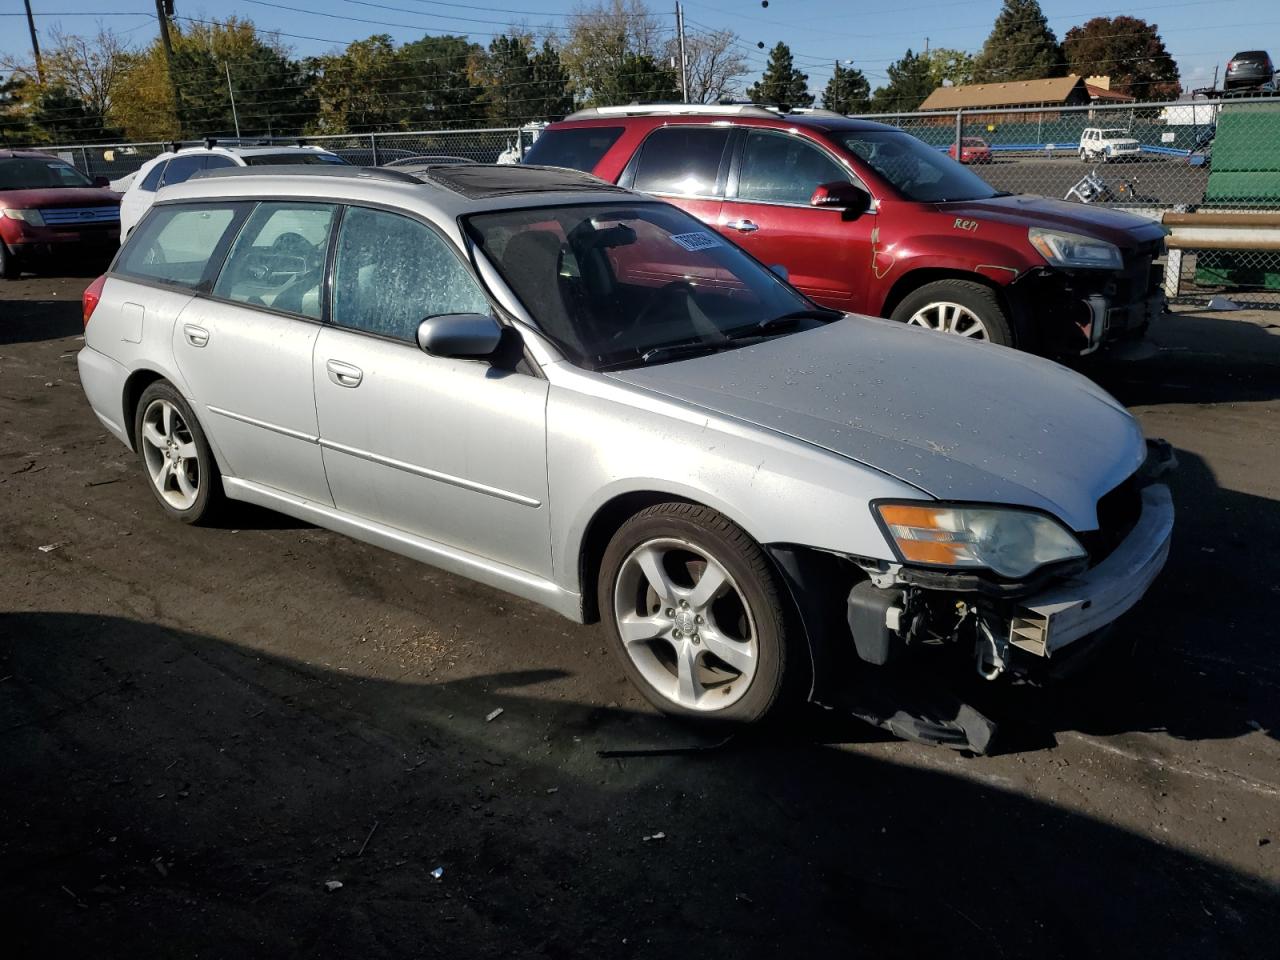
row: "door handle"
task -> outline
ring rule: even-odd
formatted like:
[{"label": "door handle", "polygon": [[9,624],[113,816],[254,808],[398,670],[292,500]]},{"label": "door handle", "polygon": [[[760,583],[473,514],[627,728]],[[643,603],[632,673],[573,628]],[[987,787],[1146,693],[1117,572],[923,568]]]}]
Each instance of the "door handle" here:
[{"label": "door handle", "polygon": [[744,233],[756,232],[760,227],[752,221],[744,218],[725,222],[725,227]]},{"label": "door handle", "polygon": [[344,387],[355,388],[362,382],[363,373],[361,369],[350,364],[331,359],[325,363],[329,378],[334,384]]},{"label": "door handle", "polygon": [[201,348],[207,345],[210,335],[208,330],[202,327],[192,324],[184,324],[184,333],[187,340],[193,347]]}]

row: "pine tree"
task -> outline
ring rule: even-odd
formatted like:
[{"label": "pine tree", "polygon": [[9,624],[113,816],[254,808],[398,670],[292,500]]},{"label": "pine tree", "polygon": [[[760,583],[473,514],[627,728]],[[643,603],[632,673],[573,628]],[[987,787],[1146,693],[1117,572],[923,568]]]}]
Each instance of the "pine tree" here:
[{"label": "pine tree", "polygon": [[823,108],[844,114],[848,114],[867,111],[869,105],[870,87],[865,75],[859,69],[842,67],[837,63],[822,95]]},{"label": "pine tree", "polygon": [[980,83],[1002,82],[1045,78],[1064,75],[1062,51],[1037,0],[1004,0],[1004,4],[974,66],[974,81]]},{"label": "pine tree", "polygon": [[791,51],[785,43],[779,42],[770,52],[761,80],[746,90],[747,99],[757,103],[784,104],[794,107],[811,107],[814,100],[807,87],[808,76],[795,67]]},{"label": "pine tree", "polygon": [[916,54],[909,48],[901,59],[887,68],[888,82],[885,86],[876,89],[871,106],[873,112],[904,112],[914,110],[935,89],[931,78],[930,61],[926,54]]}]

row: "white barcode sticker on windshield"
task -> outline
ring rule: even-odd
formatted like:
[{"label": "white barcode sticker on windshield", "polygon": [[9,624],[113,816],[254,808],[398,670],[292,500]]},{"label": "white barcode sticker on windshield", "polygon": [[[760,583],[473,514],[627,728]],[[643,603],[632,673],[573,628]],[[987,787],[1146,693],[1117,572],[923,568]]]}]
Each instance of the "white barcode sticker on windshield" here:
[{"label": "white barcode sticker on windshield", "polygon": [[721,242],[719,238],[712,234],[700,232],[673,235],[669,238],[690,252],[696,252],[719,246]]}]

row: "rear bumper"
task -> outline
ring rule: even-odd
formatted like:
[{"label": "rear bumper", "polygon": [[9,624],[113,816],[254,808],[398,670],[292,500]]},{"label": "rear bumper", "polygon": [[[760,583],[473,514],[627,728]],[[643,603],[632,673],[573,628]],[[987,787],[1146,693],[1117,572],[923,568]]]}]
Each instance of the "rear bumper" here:
[{"label": "rear bumper", "polygon": [[131,446],[127,426],[124,422],[124,390],[129,371],[116,361],[86,345],[77,355],[78,371],[81,383],[92,410],[106,429],[114,436],[127,446]]}]

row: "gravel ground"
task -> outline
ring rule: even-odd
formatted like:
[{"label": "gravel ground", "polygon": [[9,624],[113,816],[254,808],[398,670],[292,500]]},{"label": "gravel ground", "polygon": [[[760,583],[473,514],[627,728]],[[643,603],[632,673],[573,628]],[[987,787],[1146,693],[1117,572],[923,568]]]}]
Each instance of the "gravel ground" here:
[{"label": "gravel ground", "polygon": [[1181,516],[1168,569],[1126,627],[1136,651],[1071,687],[1009,703],[1002,750],[981,759],[886,739],[855,721],[815,710],[783,728],[740,735],[720,749],[657,757],[600,758],[599,750],[712,744],[710,734],[660,719],[626,686],[596,627],[579,627],[529,604],[274,514],[244,509],[218,529],[193,529],[162,520],[133,457],[96,424],[76,381],[81,279],[31,279],[0,285],[0,914],[9,956],[117,956],[774,957],[790,951],[873,957],[1251,957],[1273,955],[1280,935],[1280,465],[1280,321],[1260,315],[1177,314],[1160,327],[1154,359],[1091,371],[1176,449],[1182,465],[1171,481]]}]

